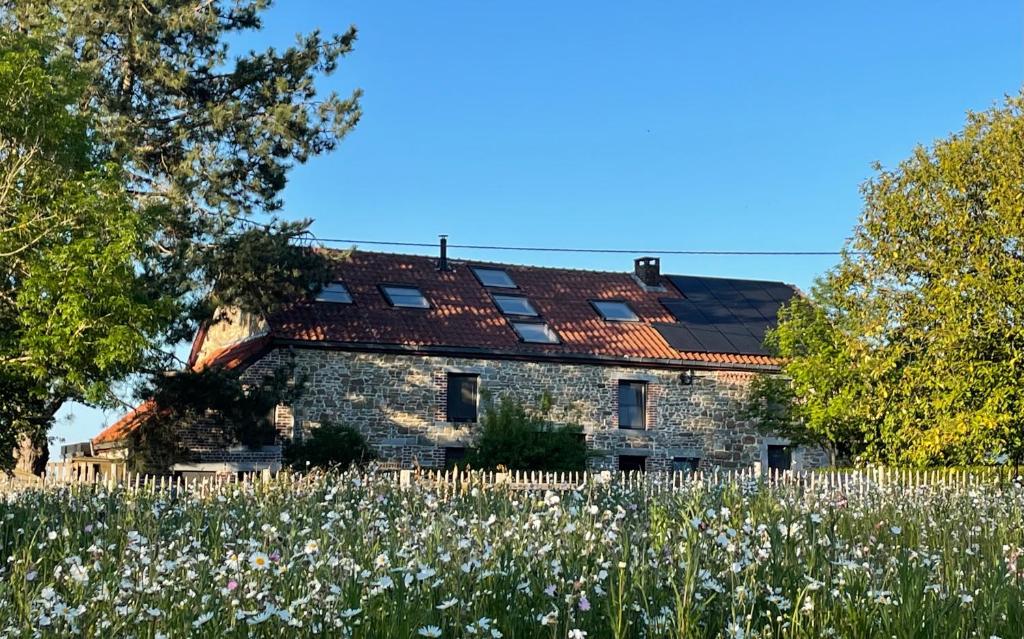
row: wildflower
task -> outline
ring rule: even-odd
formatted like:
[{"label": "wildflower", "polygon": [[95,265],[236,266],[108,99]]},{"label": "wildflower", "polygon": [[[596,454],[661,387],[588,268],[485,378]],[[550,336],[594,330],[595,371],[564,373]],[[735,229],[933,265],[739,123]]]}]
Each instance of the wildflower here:
[{"label": "wildflower", "polygon": [[234,591],[238,586],[238,582],[234,580],[229,580],[227,584],[227,589],[230,593],[230,591]]},{"label": "wildflower", "polygon": [[354,617],[361,613],[361,609],[357,608],[350,608],[344,610],[340,612],[340,616],[346,619]]},{"label": "wildflower", "polygon": [[436,626],[432,625],[429,625],[418,628],[417,634],[424,637],[429,637],[433,638],[440,637],[442,633],[440,628]]},{"label": "wildflower", "polygon": [[555,595],[556,591],[556,586],[553,584],[549,584],[544,590],[544,592],[547,596],[552,597]]},{"label": "wildflower", "polygon": [[208,612],[202,614],[194,620],[192,624],[193,628],[198,628],[210,621],[214,616],[214,612]]},{"label": "wildflower", "polygon": [[573,628],[575,629],[570,630],[568,634],[568,639],[583,639],[587,636],[587,632],[579,629]]},{"label": "wildflower", "polygon": [[961,603],[965,605],[973,603],[974,599],[972,595],[966,593],[962,593],[960,596]]},{"label": "wildflower", "polygon": [[891,526],[890,528],[890,532],[894,535],[899,535],[902,531],[902,529],[898,526]]},{"label": "wildflower", "polygon": [[558,614],[557,610],[553,610],[545,615],[538,615],[537,619],[541,626],[548,626],[553,625],[557,622]]},{"label": "wildflower", "polygon": [[250,559],[250,563],[252,567],[258,570],[266,570],[269,566],[270,560],[269,556],[261,552],[257,552],[252,555]]},{"label": "wildflower", "polygon": [[453,598],[448,600],[447,600],[436,606],[436,609],[441,610],[446,610],[451,607],[458,603],[458,598]]},{"label": "wildflower", "polygon": [[314,540],[310,540],[306,542],[304,549],[305,554],[314,554],[318,552],[319,548],[318,542]]},{"label": "wildflower", "polygon": [[591,610],[591,605],[589,601],[585,595],[583,595],[578,602],[578,606],[579,610],[585,612]]},{"label": "wildflower", "polygon": [[281,522],[286,524],[290,522],[291,518],[290,514],[286,511],[280,514],[279,518]]},{"label": "wildflower", "polygon": [[428,567],[422,567],[416,575],[416,579],[419,581],[423,581],[432,577],[436,575],[436,571],[432,568]]}]

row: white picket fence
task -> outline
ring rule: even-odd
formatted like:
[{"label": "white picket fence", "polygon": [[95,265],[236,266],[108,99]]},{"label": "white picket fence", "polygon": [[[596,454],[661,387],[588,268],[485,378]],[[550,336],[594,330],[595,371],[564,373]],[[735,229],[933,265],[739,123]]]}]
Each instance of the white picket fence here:
[{"label": "white picket fence", "polygon": [[[989,484],[1010,479],[992,472],[981,473],[963,469],[894,469],[882,467],[852,470],[838,469],[807,471],[763,471],[756,466],[739,469],[721,469],[693,472],[621,472],[599,471],[574,472],[435,470],[380,470],[359,475],[364,481],[395,481],[401,486],[423,485],[450,494],[476,489],[498,489],[521,490],[537,489],[568,490],[597,484],[604,485],[613,484],[632,491],[655,492],[690,489],[699,484],[708,487],[730,485],[757,485],[769,488],[794,487],[811,490],[832,488],[862,495],[873,489],[897,486],[907,488],[920,486],[961,487]],[[195,477],[156,475],[122,472],[116,476],[77,472],[56,465],[49,474],[41,478],[11,477],[0,475],[0,492],[18,489],[97,485],[137,492],[185,491],[206,494],[242,484],[267,483],[271,482],[301,484],[311,477],[304,474],[264,471],[234,475]]]}]

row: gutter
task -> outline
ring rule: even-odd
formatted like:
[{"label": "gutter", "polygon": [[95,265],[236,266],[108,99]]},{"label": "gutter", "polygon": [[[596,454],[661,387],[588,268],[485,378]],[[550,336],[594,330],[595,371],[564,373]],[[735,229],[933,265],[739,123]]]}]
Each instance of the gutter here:
[{"label": "gutter", "polygon": [[605,366],[629,366],[670,370],[738,371],[775,373],[781,369],[778,365],[714,362],[684,359],[662,359],[635,357],[613,357],[597,355],[566,353],[562,354],[536,353],[529,354],[516,352],[491,350],[473,347],[432,346],[428,345],[413,346],[407,345],[305,340],[278,338],[273,338],[268,347],[283,346],[302,349],[428,356],[449,356],[496,360],[600,365]]}]

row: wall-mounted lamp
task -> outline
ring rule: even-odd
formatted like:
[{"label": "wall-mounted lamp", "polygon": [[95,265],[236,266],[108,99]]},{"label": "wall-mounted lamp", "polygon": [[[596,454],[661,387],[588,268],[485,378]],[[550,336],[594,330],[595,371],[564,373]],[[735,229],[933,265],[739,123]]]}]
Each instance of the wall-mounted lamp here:
[{"label": "wall-mounted lamp", "polygon": [[694,371],[691,369],[682,372],[679,377],[681,385],[687,386],[692,385],[694,381]]}]

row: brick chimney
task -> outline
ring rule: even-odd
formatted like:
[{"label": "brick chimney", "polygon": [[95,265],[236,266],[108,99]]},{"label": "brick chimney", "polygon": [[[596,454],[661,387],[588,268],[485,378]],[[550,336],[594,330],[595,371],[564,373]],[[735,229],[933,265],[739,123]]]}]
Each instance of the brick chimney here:
[{"label": "brick chimney", "polygon": [[635,270],[635,276],[645,285],[651,287],[656,287],[660,286],[660,258],[647,256],[638,258],[634,260]]}]

